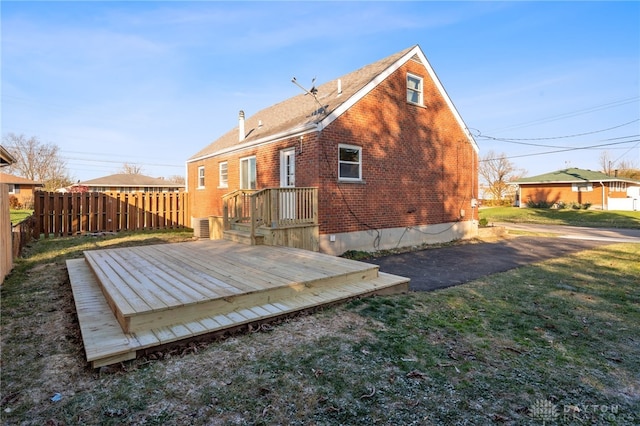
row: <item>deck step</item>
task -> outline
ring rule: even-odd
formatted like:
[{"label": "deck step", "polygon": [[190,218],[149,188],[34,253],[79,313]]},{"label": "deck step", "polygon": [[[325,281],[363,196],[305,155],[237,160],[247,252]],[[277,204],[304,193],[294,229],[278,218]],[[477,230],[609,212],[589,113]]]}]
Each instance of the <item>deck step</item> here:
[{"label": "deck step", "polygon": [[[252,245],[252,241],[251,237],[250,232],[242,230],[236,229],[232,229],[223,231],[223,238],[226,240],[240,243],[250,245]],[[259,234],[255,236],[255,245],[260,245],[264,244],[264,236]]]},{"label": "deck step", "polygon": [[271,319],[324,305],[336,303],[362,296],[404,293],[408,291],[409,279],[380,272],[377,277],[363,281],[345,282],[326,287],[307,287],[304,291],[266,300],[257,300],[252,304],[239,305],[225,312],[210,312],[206,315],[172,324],[162,325],[152,324],[149,328],[127,333],[122,328],[103,294],[99,281],[87,263],[81,259],[67,260],[67,265],[87,360],[95,368],[136,358],[138,352],[162,345]]}]

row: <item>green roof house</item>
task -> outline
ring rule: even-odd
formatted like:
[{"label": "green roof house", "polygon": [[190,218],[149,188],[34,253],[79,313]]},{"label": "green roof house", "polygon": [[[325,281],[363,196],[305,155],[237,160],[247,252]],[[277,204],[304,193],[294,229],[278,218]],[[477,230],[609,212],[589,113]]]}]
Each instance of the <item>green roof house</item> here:
[{"label": "green roof house", "polygon": [[524,207],[545,204],[551,205],[560,204],[588,207],[610,210],[640,210],[640,181],[606,174],[601,172],[575,168],[569,168],[531,177],[527,177],[515,180],[509,183],[517,185],[517,197],[520,207]]}]

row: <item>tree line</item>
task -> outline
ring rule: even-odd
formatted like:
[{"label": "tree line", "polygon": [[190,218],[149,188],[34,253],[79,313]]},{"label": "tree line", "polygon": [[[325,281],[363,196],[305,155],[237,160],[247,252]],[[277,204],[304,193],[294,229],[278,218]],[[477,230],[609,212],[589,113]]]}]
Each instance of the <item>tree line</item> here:
[{"label": "tree line", "polygon": [[[71,186],[74,182],[74,178],[70,174],[66,162],[61,154],[59,146],[52,143],[45,143],[35,136],[28,137],[23,134],[8,133],[2,137],[2,145],[17,161],[5,168],[8,173],[41,183],[45,191],[53,191]],[[132,163],[124,163],[116,173],[121,174],[143,174],[142,166]],[[184,183],[184,177],[175,175],[167,178],[168,182]]]}]

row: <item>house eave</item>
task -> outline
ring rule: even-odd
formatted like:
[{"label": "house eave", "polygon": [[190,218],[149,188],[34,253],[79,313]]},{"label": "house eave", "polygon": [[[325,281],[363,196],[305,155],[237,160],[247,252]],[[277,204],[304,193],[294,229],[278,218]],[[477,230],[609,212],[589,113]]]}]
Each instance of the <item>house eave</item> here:
[{"label": "house eave", "polygon": [[378,75],[337,108],[324,118],[318,125],[321,130],[329,125],[377,86],[407,62],[414,56],[417,55],[452,113],[459,125],[463,130],[468,141],[476,152],[479,153],[479,147],[472,134],[456,108],[452,101],[424,53],[418,44],[403,56],[393,63],[388,68]]},{"label": "house eave", "polygon": [[214,152],[190,159],[186,161],[187,164],[204,160],[209,158],[241,151],[251,148],[262,146],[277,142],[293,137],[300,136],[318,131],[320,127],[320,123],[309,123],[305,125],[290,129],[286,131],[271,135],[258,139],[219,150]]},{"label": "house eave", "polygon": [[555,181],[531,181],[523,182],[515,181],[509,182],[509,184],[516,185],[532,185],[555,184],[563,184],[586,183],[601,183],[620,182],[624,182],[633,184],[640,185],[640,182],[631,179],[617,178],[612,179],[587,179],[577,180]]}]

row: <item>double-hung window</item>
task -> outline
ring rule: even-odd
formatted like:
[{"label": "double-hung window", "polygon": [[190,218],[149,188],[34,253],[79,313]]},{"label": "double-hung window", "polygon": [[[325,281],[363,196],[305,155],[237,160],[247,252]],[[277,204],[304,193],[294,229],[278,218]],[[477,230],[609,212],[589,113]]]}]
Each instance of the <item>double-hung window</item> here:
[{"label": "double-hung window", "polygon": [[339,159],[338,163],[339,171],[339,180],[346,181],[362,181],[362,148],[358,146],[339,144]]},{"label": "double-hung window", "polygon": [[205,186],[205,170],[204,166],[199,166],[198,169],[198,188],[204,188]]},{"label": "double-hung window", "polygon": [[257,157],[253,156],[240,159],[240,189],[256,189],[256,158]]},{"label": "double-hung window", "polygon": [[412,74],[407,74],[407,102],[421,106],[424,105],[423,100],[423,78]]},{"label": "double-hung window", "polygon": [[219,188],[228,188],[228,163],[225,161],[219,163]]},{"label": "double-hung window", "polygon": [[609,184],[610,190],[612,192],[626,192],[627,187],[627,183],[626,182],[618,181],[614,181]]}]

